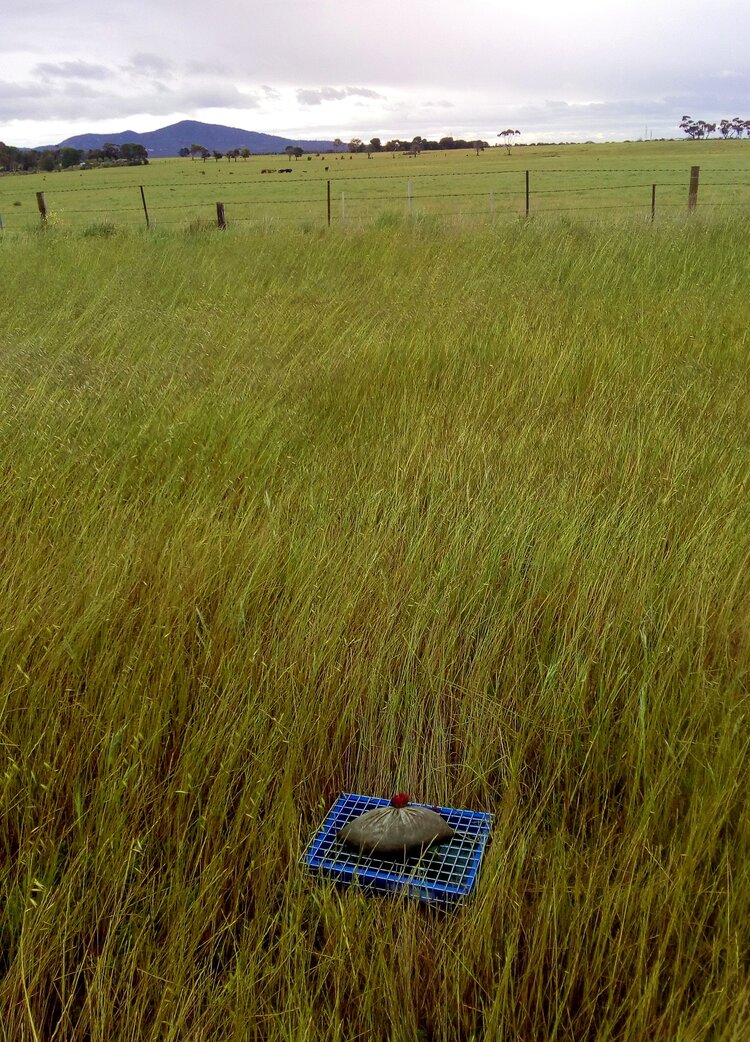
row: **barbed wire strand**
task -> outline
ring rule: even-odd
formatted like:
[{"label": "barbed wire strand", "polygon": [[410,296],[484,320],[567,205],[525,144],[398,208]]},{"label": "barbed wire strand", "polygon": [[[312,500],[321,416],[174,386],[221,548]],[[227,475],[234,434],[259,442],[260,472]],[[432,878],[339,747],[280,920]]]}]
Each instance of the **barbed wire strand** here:
[{"label": "barbed wire strand", "polygon": [[[511,170],[483,170],[404,173],[367,175],[355,173],[339,175],[334,171],[330,177],[314,176],[311,180],[322,184],[329,180],[339,182],[343,181],[388,180],[408,178],[419,179],[425,178],[517,176],[522,179],[526,169],[515,168]],[[605,176],[618,173],[640,175],[658,173],[681,174],[685,171],[681,167],[591,168],[564,168],[528,167],[530,176],[543,176],[549,174],[577,176],[581,174],[594,174]],[[47,188],[46,191],[57,193],[136,190],[139,186],[133,183],[121,184],[111,182],[103,185],[85,185],[62,188]],[[269,185],[268,175],[249,179],[213,181],[206,182],[206,186],[225,187],[243,184],[256,184]],[[143,187],[150,190],[185,188],[185,182],[153,182]],[[747,184],[749,182],[714,182],[718,186],[733,186],[738,183]],[[713,172],[730,173],[726,169]],[[712,172],[703,170],[703,175]],[[297,169],[292,173],[301,173]]]}]

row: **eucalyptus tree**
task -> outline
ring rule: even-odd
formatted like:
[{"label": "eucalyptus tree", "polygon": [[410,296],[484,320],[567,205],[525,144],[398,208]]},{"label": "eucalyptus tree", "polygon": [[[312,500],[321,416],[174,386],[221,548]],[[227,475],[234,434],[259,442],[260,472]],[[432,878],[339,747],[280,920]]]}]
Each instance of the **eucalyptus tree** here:
[{"label": "eucalyptus tree", "polygon": [[498,134],[497,137],[504,139],[507,154],[509,155],[514,136],[520,136],[520,131],[512,128],[508,128]]}]

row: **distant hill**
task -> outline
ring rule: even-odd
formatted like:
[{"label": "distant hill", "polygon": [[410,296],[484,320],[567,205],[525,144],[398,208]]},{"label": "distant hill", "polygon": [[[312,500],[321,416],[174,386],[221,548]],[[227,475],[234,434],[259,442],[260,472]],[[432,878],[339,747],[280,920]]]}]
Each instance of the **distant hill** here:
[{"label": "distant hill", "polygon": [[71,137],[56,145],[38,146],[37,151],[63,147],[73,147],[85,150],[100,148],[107,142],[119,145],[130,142],[142,145],[147,148],[150,157],[155,158],[177,156],[181,148],[197,143],[211,150],[226,151],[230,149],[246,147],[253,154],[282,153],[288,145],[301,146],[307,152],[334,151],[334,141],[293,139],[191,120],[185,120],[157,130],[141,134],[131,131],[109,134],[82,134]]}]

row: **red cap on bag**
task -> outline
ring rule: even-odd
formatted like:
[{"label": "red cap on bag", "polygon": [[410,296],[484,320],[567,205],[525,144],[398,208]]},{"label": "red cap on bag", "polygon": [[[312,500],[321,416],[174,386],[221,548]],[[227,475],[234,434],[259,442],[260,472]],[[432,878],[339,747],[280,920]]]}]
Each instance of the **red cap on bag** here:
[{"label": "red cap on bag", "polygon": [[402,808],[408,805],[409,801],[409,797],[408,794],[401,792],[393,796],[390,802],[392,807],[398,808]]}]

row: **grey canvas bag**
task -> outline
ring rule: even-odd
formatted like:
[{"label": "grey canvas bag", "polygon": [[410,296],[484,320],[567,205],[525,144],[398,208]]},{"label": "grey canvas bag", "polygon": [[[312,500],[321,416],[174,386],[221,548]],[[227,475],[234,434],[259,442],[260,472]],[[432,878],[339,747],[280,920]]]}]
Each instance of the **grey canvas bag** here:
[{"label": "grey canvas bag", "polygon": [[425,807],[411,805],[406,794],[400,793],[393,797],[389,806],[379,807],[364,813],[346,824],[338,833],[338,838],[347,844],[363,852],[376,855],[412,852],[449,839],[454,835],[454,830],[438,812]]}]

